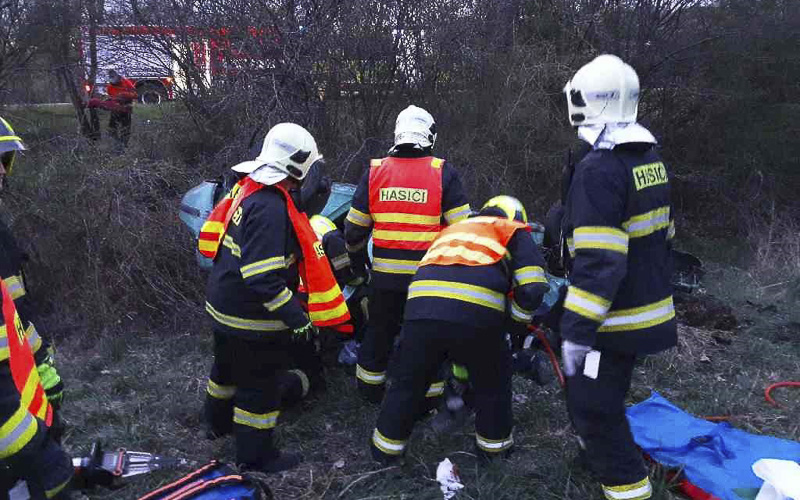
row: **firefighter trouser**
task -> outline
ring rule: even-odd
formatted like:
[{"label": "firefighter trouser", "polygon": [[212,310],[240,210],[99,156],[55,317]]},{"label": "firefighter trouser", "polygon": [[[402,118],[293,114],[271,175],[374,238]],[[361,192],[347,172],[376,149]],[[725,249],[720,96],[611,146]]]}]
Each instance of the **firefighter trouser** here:
[{"label": "firefighter trouser", "polygon": [[370,289],[368,308],[369,322],[363,342],[358,353],[358,362],[356,374],[359,391],[368,399],[375,402],[380,402],[387,378],[387,371],[389,360],[396,338],[400,331],[407,294],[406,290],[400,291],[376,289]]},{"label": "firefighter trouser", "polygon": [[486,329],[439,321],[416,320],[403,323],[403,339],[392,368],[392,379],[385,397],[371,443],[373,455],[378,460],[385,461],[403,454],[415,420],[430,390],[429,385],[448,358],[466,367],[474,392],[474,404],[476,412],[476,443],[480,451],[489,456],[497,456],[508,451],[513,444],[512,429],[511,354],[501,329]]},{"label": "firefighter trouser", "polygon": [[111,112],[109,122],[109,133],[111,137],[118,141],[123,145],[127,146],[131,133],[132,112],[130,110],[126,112]]},{"label": "firefighter trouser", "polygon": [[567,378],[567,405],[571,421],[580,438],[589,467],[601,482],[606,498],[614,500],[632,500],[650,498],[651,488],[641,452],[634,442],[625,413],[625,399],[630,386],[636,355],[605,351],[601,353],[598,376],[595,380],[584,376],[582,366],[575,376]]},{"label": "firefighter trouser", "polygon": [[258,341],[232,336],[222,332],[214,332],[214,361],[208,383],[205,410],[207,419],[213,432],[220,435],[233,430],[236,440],[237,462],[255,467],[278,456],[278,452],[273,443],[273,433],[281,408],[306,396],[313,385],[318,387],[322,380],[321,363],[311,344],[295,344],[291,342],[289,332],[276,332],[270,341]]}]

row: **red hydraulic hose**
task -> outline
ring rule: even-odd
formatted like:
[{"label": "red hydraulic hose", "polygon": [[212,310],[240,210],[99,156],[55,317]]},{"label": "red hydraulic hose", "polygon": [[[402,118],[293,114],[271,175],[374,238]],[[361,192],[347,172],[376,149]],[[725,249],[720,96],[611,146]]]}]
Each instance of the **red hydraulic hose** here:
[{"label": "red hydraulic hose", "polygon": [[565,379],[555,354],[544,333],[541,329],[532,325],[528,326],[529,331],[533,332],[542,343],[547,353],[554,370],[558,377],[561,388],[565,387]]},{"label": "red hydraulic hose", "polygon": [[785,381],[781,382],[775,383],[767,387],[765,390],[764,396],[766,401],[773,406],[780,407],[780,406],[771,396],[771,391],[776,388],[783,387],[800,387],[800,381]]}]

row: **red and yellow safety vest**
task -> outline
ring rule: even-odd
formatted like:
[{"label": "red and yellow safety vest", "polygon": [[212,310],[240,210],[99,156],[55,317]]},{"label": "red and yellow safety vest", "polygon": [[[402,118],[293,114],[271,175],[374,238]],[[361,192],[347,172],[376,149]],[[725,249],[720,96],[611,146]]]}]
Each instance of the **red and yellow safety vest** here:
[{"label": "red and yellow safety vest", "polygon": [[499,261],[506,255],[508,242],[517,230],[531,231],[530,227],[526,224],[497,217],[475,217],[457,223],[444,229],[433,243],[419,265],[457,265],[478,266],[491,265]]},{"label": "red and yellow safety vest", "polygon": [[[294,229],[303,257],[298,266],[301,279],[308,296],[308,308],[309,318],[317,327],[334,327],[349,322],[350,316],[344,297],[331,269],[321,243],[317,238],[306,215],[298,210],[286,189],[279,184],[272,186],[281,192],[286,200],[288,215]],[[230,221],[244,199],[263,188],[264,185],[255,181],[249,177],[245,177],[237,183],[228,195],[218,203],[201,229],[198,241],[198,247],[202,255],[211,258],[215,258]]]},{"label": "red and yellow safety vest", "polygon": [[379,248],[410,250],[427,250],[441,229],[442,205],[442,167],[444,160],[432,157],[412,158],[386,157],[388,158],[372,160],[369,178],[369,211],[374,222],[373,235],[374,245]]},{"label": "red and yellow safety vest", "polygon": [[0,331],[0,343],[7,343],[9,365],[14,383],[20,395],[20,407],[26,409],[32,415],[44,421],[48,427],[52,424],[53,414],[52,407],[48,402],[42,385],[31,348],[25,336],[23,327],[10,293],[5,284],[0,282],[0,287],[2,291],[2,312],[5,325]]}]

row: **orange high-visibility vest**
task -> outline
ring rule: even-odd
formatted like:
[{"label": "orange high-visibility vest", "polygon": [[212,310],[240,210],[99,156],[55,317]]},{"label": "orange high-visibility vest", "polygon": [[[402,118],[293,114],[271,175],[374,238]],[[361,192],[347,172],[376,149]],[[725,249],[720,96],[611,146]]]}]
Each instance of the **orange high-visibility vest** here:
[{"label": "orange high-visibility vest", "polygon": [[374,245],[379,248],[411,250],[427,250],[441,229],[442,206],[442,167],[444,160],[432,157],[412,158],[387,157],[383,159],[372,160],[369,177],[369,211],[375,223],[372,234]]},{"label": "orange high-visibility vest", "polygon": [[[300,276],[309,297],[308,304],[309,317],[313,324],[319,327],[332,327],[346,323],[351,318],[343,295],[335,278],[321,244],[318,240],[306,215],[298,211],[291,197],[282,185],[272,185],[283,194],[287,204],[287,212],[299,244],[303,258],[298,264]],[[218,203],[201,229],[198,241],[199,250],[203,255],[213,259],[217,254],[220,244],[226,232],[230,221],[236,211],[247,197],[265,187],[248,176],[238,182],[227,196]]]},{"label": "orange high-visibility vest", "polygon": [[30,414],[44,421],[48,427],[52,424],[53,410],[47,400],[30,346],[25,336],[23,327],[12,298],[5,284],[0,281],[0,287],[2,291],[2,310],[5,328],[0,335],[4,335],[8,345],[8,360],[13,380],[16,387],[20,394],[21,406],[27,408]]},{"label": "orange high-visibility vest", "polygon": [[478,266],[491,265],[501,260],[507,253],[507,244],[515,232],[519,230],[528,231],[532,230],[527,224],[496,217],[475,217],[457,223],[444,229],[439,235],[418,266],[435,265],[457,265]]}]

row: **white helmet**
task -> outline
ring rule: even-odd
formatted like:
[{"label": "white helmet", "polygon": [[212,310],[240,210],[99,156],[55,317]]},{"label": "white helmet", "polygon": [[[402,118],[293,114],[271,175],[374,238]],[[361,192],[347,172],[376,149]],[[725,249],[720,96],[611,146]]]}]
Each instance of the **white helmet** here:
[{"label": "white helmet", "polygon": [[433,147],[437,136],[435,123],[433,117],[424,109],[413,105],[412,104],[398,114],[395,127],[394,144],[396,146],[406,144],[416,145],[421,148]]},{"label": "white helmet", "polygon": [[264,140],[261,152],[255,160],[243,162],[231,168],[235,171],[250,174],[259,169],[261,179],[255,179],[267,184],[272,184],[284,179],[288,176],[301,180],[305,177],[312,165],[321,158],[314,138],[305,128],[293,123],[280,123],[271,128]]},{"label": "white helmet", "polygon": [[574,126],[614,123],[631,123],[636,121],[640,88],[639,79],[634,69],[616,56],[606,54],[599,56],[578,70],[564,88],[567,100],[570,123]]}]

